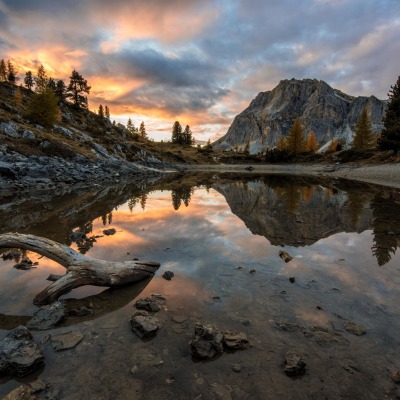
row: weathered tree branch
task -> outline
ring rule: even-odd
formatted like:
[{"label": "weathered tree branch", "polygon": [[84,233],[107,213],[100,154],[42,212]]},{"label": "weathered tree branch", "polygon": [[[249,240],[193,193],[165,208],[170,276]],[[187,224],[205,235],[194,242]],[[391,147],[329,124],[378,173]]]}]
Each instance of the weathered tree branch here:
[{"label": "weathered tree branch", "polygon": [[67,269],[67,274],[60,279],[54,282],[35,297],[34,304],[39,305],[48,304],[59,298],[63,294],[74,288],[86,285],[116,287],[120,287],[153,276],[161,264],[150,261],[136,261],[114,262],[92,258],[81,254],[70,248],[45,238],[32,235],[28,235],[15,233],[0,234],[0,248],[19,248],[29,250],[37,253],[56,261]]}]

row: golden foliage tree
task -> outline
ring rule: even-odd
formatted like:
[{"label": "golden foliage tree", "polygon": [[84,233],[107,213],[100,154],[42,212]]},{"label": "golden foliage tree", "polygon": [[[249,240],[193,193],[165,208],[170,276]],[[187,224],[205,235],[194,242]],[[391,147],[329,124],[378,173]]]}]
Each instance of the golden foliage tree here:
[{"label": "golden foliage tree", "polygon": [[49,88],[45,88],[42,92],[33,94],[30,98],[29,103],[27,109],[26,117],[31,121],[46,127],[52,127],[59,118],[60,112],[58,105],[58,99],[53,90]]},{"label": "golden foliage tree", "polygon": [[310,131],[307,138],[306,146],[306,150],[309,152],[316,152],[318,149],[318,143],[314,132],[312,131]]},{"label": "golden foliage tree", "polygon": [[299,117],[297,117],[290,131],[289,135],[287,139],[287,150],[294,153],[300,153],[305,151],[304,127],[302,125]]},{"label": "golden foliage tree", "polygon": [[366,108],[364,108],[360,116],[357,121],[355,133],[352,144],[352,149],[365,150],[371,149],[375,147],[375,139],[372,130],[371,122]]},{"label": "golden foliage tree", "polygon": [[287,149],[287,139],[283,136],[282,135],[278,142],[276,146],[276,149],[279,151],[283,151]]}]

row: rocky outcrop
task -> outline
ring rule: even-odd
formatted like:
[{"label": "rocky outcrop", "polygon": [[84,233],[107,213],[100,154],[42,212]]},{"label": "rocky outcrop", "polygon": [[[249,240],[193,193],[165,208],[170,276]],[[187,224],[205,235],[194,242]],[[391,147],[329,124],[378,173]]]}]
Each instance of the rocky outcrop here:
[{"label": "rocky outcrop", "polygon": [[249,143],[250,147],[250,153],[254,154],[274,147],[282,136],[288,136],[289,131],[296,118],[300,117],[301,121],[305,128],[306,136],[311,130],[315,133],[320,147],[334,139],[340,139],[345,143],[351,142],[356,122],[362,111],[366,107],[370,115],[374,133],[378,133],[382,128],[382,120],[387,102],[380,100],[373,96],[369,97],[353,97],[331,87],[326,82],[313,79],[300,80],[292,79],[290,80],[283,80],[271,91],[261,92],[242,113],[236,116],[226,135],[213,143],[213,149],[221,150],[242,149]]}]

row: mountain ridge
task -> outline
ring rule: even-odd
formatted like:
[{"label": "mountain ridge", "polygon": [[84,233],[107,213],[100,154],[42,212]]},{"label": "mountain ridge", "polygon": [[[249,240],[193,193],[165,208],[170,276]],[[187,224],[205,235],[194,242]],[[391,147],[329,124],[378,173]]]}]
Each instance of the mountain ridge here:
[{"label": "mountain ridge", "polygon": [[330,86],[324,81],[310,78],[299,80],[292,78],[283,80],[271,91],[261,92],[251,101],[249,106],[236,116],[226,134],[213,143],[213,149],[220,150],[243,150],[248,142],[251,154],[259,153],[274,147],[282,136],[287,137],[296,117],[299,117],[305,129],[305,136],[311,131],[315,133],[320,147],[334,139],[342,141],[344,145],[349,144],[352,139],[356,122],[364,107],[366,107],[370,115],[373,132],[377,134],[382,130],[382,118],[386,109],[387,101],[378,99],[374,96],[352,96]]}]

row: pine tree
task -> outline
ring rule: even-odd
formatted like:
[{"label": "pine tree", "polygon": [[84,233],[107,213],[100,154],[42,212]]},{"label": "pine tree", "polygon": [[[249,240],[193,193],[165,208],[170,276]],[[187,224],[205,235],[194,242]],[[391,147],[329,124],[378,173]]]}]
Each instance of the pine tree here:
[{"label": "pine tree", "polygon": [[98,111],[98,115],[102,118],[104,118],[104,110],[102,105],[100,103]]},{"label": "pine tree", "polygon": [[183,138],[182,127],[179,121],[175,121],[172,128],[172,135],[171,139],[172,143],[183,144]]},{"label": "pine tree", "polygon": [[62,103],[65,101],[66,97],[66,86],[63,80],[58,80],[56,84],[55,94],[56,94],[58,98],[60,103]]},{"label": "pine tree", "polygon": [[290,131],[289,135],[287,139],[287,150],[294,153],[300,153],[305,151],[305,141],[303,133],[304,129],[304,128],[301,124],[300,119],[301,118],[297,117]]},{"label": "pine tree", "polygon": [[208,139],[207,143],[204,148],[206,151],[211,151],[212,149],[212,147],[210,139]]},{"label": "pine tree", "polygon": [[310,131],[309,136],[308,134],[306,145],[306,149],[308,152],[312,152],[315,153],[318,149],[318,143],[314,132],[312,131]]},{"label": "pine tree", "polygon": [[87,109],[88,107],[87,97],[83,95],[85,93],[89,94],[91,88],[81,74],[80,74],[75,70],[73,70],[70,77],[70,82],[67,88],[67,92],[66,97],[71,99],[72,103],[78,108],[82,108]]},{"label": "pine tree", "polygon": [[29,72],[26,72],[24,80],[25,87],[30,90],[32,90],[34,83],[33,75],[31,71],[27,71]]},{"label": "pine tree", "polygon": [[47,127],[52,127],[59,117],[60,111],[58,107],[58,99],[53,90],[49,88],[45,88],[42,92],[33,94],[30,98],[29,103],[27,108],[27,112],[26,117],[33,122],[41,125]]},{"label": "pine tree", "polygon": [[138,131],[136,127],[134,125],[131,119],[132,118],[129,118],[127,124],[127,128],[129,132],[130,132],[132,136],[136,137],[138,133]]},{"label": "pine tree", "polygon": [[5,62],[4,59],[1,59],[0,62],[0,81],[7,81],[7,67]]},{"label": "pine tree", "polygon": [[55,92],[56,92],[56,85],[57,87],[56,81],[52,78],[50,76],[49,80],[48,78],[47,87],[51,89]]},{"label": "pine tree", "polygon": [[351,147],[358,150],[366,150],[371,149],[375,147],[375,139],[372,130],[371,122],[366,108],[364,108],[360,116],[357,121],[355,133]]},{"label": "pine tree", "polygon": [[246,156],[250,155],[250,139],[247,140],[249,141],[247,141],[244,149],[244,153]]},{"label": "pine tree", "polygon": [[188,145],[192,145],[193,141],[192,133],[190,129],[189,125],[186,125],[186,126],[183,133],[183,144]]},{"label": "pine tree", "polygon": [[388,94],[389,100],[386,110],[385,118],[384,116],[383,120],[384,128],[381,133],[381,136],[378,140],[378,145],[381,150],[392,150],[396,152],[400,151],[400,76],[399,76],[395,85],[390,87],[391,88]]},{"label": "pine tree", "polygon": [[142,121],[140,125],[139,132],[141,139],[143,139],[143,140],[147,138],[147,136],[144,122]]},{"label": "pine tree", "polygon": [[105,112],[104,110],[105,116],[109,121],[110,119],[110,111],[108,106],[106,104],[105,108]]},{"label": "pine tree", "polygon": [[34,79],[35,83],[35,92],[38,93],[42,93],[47,87],[49,79],[48,80],[47,74],[43,65],[41,64],[38,69],[37,71],[37,75]]},{"label": "pine tree", "polygon": [[7,63],[7,81],[14,84],[16,83],[18,79],[16,71],[13,64],[12,64],[10,60]]}]

